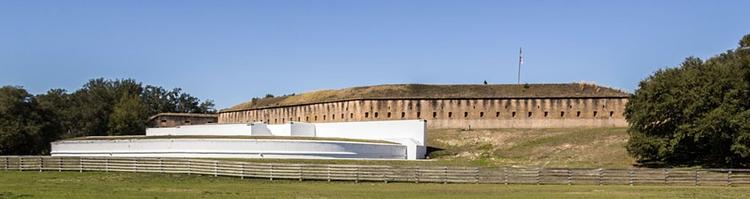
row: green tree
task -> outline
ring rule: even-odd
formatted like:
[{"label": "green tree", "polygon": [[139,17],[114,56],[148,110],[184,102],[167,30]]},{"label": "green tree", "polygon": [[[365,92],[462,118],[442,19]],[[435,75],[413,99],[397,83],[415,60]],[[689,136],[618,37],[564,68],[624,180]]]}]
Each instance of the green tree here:
[{"label": "green tree", "polygon": [[145,118],[148,117],[147,112],[147,107],[141,102],[141,98],[136,95],[123,95],[117,104],[115,104],[111,116],[109,117],[110,121],[108,122],[109,128],[108,135],[124,135],[141,134],[145,133],[146,122]]},{"label": "green tree", "polygon": [[58,128],[54,125],[48,122],[45,114],[37,108],[37,103],[32,95],[29,94],[25,89],[18,87],[5,86],[0,89],[0,154],[6,155],[11,154],[21,155],[38,154],[44,154],[49,152],[49,141],[56,139],[55,132]]},{"label": "green tree", "polygon": [[[687,58],[679,67],[660,70],[641,82],[626,107],[626,118],[630,124],[629,130],[630,136],[627,147],[628,151],[642,163],[656,163],[677,166],[699,165],[710,167],[750,167],[750,51],[739,49],[724,53],[705,61],[695,58]],[[740,42],[740,46],[746,45],[750,37],[746,36]]]},{"label": "green tree", "polygon": [[80,89],[70,93],[62,89],[52,89],[46,93],[35,96],[30,95],[27,91],[19,87],[5,86],[0,91],[0,154],[46,154],[49,150],[49,142],[62,138],[67,138],[96,135],[111,135],[144,134],[146,121],[150,115],[165,112],[210,113],[215,112],[213,101],[209,100],[201,101],[177,88],[169,90],[157,86],[145,85],[132,79],[110,80],[100,78],[90,80]]}]

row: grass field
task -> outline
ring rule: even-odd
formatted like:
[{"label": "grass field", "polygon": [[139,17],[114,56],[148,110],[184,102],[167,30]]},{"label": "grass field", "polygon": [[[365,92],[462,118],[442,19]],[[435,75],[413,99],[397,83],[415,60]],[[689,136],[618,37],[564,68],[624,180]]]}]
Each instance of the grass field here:
[{"label": "grass field", "polygon": [[229,178],[178,174],[110,173],[88,172],[81,173],[71,172],[20,172],[0,171],[0,199],[9,198],[454,198],[458,197],[467,198],[604,198],[608,199],[625,198],[750,198],[750,187],[709,187],[625,186],[511,185],[463,184],[359,183],[344,182],[296,181]]}]

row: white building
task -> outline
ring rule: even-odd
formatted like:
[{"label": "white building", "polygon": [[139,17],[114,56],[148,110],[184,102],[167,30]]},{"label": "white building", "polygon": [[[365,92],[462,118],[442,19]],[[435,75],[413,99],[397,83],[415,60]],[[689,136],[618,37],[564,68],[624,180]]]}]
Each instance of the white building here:
[{"label": "white building", "polygon": [[340,158],[363,159],[423,159],[426,153],[425,140],[426,122],[422,120],[391,120],[385,121],[319,123],[309,123],[295,122],[284,124],[269,125],[260,123],[246,124],[216,124],[183,126],[167,128],[148,128],[145,136],[121,136],[89,137],[52,142],[51,156],[85,156],[172,157],[231,158],[296,158],[319,159]]}]

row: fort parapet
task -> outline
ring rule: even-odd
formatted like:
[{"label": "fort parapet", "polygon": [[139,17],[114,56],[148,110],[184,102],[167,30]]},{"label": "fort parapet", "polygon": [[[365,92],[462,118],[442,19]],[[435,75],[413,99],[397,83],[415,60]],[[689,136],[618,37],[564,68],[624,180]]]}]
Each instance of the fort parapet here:
[{"label": "fort parapet", "polygon": [[418,84],[396,85],[386,85],[317,91],[295,95],[257,99],[221,111],[219,115],[219,123],[246,123],[261,122],[271,124],[280,124],[296,121],[313,123],[388,120],[408,120],[419,119],[426,120],[428,128],[562,128],[585,127],[623,127],[628,125],[623,115],[629,94],[620,90],[589,84],[568,84],[493,85],[422,85]]}]

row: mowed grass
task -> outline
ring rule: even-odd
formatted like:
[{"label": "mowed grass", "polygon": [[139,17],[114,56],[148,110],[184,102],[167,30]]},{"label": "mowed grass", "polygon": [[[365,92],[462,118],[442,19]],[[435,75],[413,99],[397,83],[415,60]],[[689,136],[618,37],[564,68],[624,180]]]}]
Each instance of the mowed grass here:
[{"label": "mowed grass", "polygon": [[105,173],[99,172],[24,172],[0,171],[0,198],[212,198],[604,198],[608,199],[625,198],[750,198],[750,187],[702,187],[686,186],[680,187],[658,186],[613,186],[551,185],[506,185],[484,184],[426,184],[369,182],[365,183],[279,180],[271,181],[264,179],[246,179],[177,174],[124,173],[116,172]]}]

